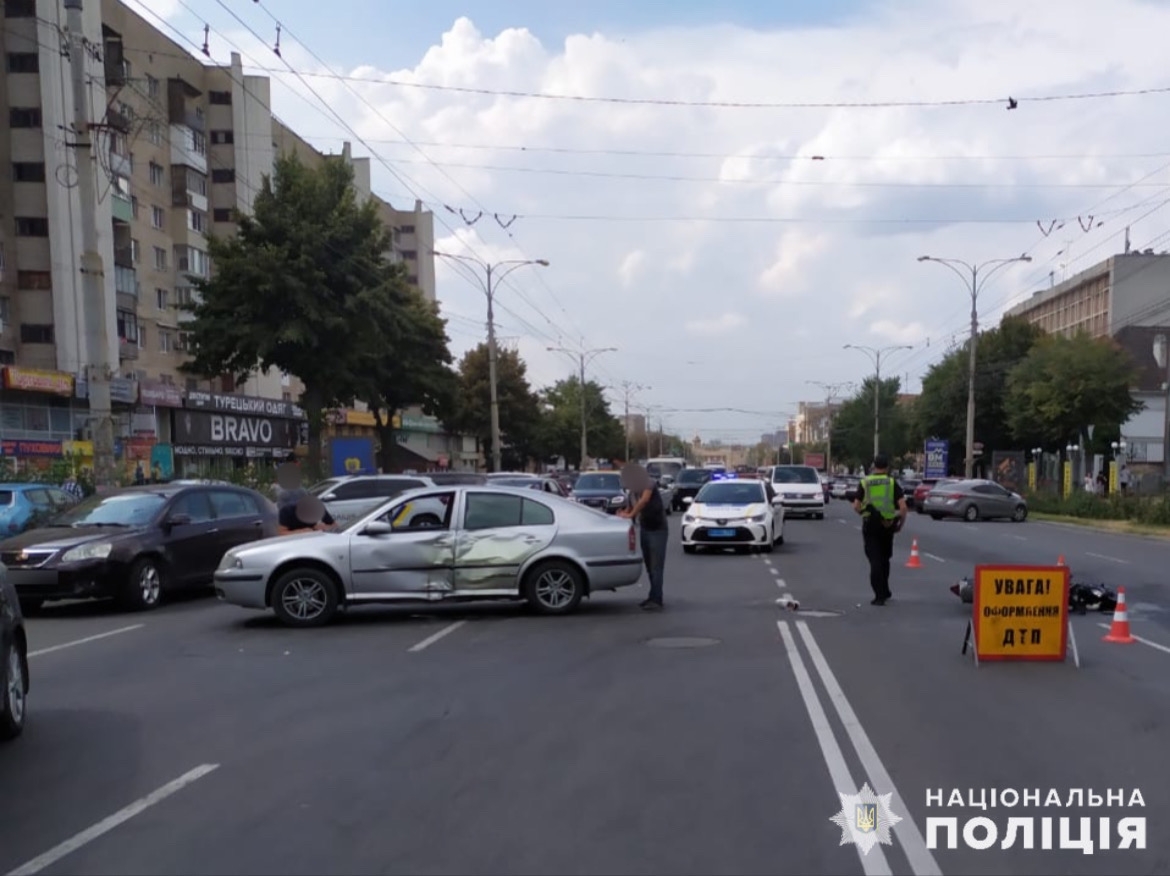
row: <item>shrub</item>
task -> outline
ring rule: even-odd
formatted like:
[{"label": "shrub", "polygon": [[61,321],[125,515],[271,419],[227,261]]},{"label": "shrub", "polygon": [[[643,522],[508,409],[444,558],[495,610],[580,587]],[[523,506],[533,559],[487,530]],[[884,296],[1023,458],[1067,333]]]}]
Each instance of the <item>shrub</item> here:
[{"label": "shrub", "polygon": [[1170,494],[1134,495],[1115,494],[1104,497],[1076,489],[1068,498],[1045,492],[1027,494],[1029,509],[1034,512],[1066,516],[1083,519],[1120,520],[1149,525],[1170,526]]}]

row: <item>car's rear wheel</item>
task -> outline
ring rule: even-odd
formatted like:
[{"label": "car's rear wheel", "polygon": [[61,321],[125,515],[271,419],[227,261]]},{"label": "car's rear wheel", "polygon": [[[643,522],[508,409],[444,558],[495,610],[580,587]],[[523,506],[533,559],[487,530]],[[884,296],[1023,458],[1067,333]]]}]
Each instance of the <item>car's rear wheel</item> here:
[{"label": "car's rear wheel", "polygon": [[940,514],[933,513],[930,515],[932,519],[937,521],[942,519],[942,515]]},{"label": "car's rear wheel", "polygon": [[27,686],[25,671],[25,657],[17,643],[14,641],[9,644],[3,659],[3,686],[0,690],[0,739],[12,739],[20,735],[24,729]]},{"label": "car's rear wheel", "polygon": [[25,598],[23,597],[18,600],[23,614],[30,615],[36,613],[43,607],[45,600],[40,598]]},{"label": "car's rear wheel", "polygon": [[120,596],[120,601],[124,608],[134,611],[141,611],[154,609],[159,605],[164,584],[164,573],[159,561],[151,557],[140,557],[132,563]]},{"label": "car's rear wheel", "polygon": [[272,607],[277,617],[287,626],[304,628],[324,626],[332,620],[338,610],[339,596],[336,584],[330,575],[319,569],[305,567],[291,569],[283,574],[277,582],[272,593]]},{"label": "car's rear wheel", "polygon": [[550,615],[567,614],[576,610],[584,596],[585,590],[585,579],[577,568],[567,562],[558,560],[550,560],[539,564],[531,570],[525,578],[524,591],[525,598],[531,607],[542,614]]},{"label": "car's rear wheel", "polygon": [[1013,522],[1022,522],[1026,521],[1028,513],[1027,507],[1021,503],[1014,509],[1012,517]]},{"label": "car's rear wheel", "polygon": [[964,510],[964,519],[969,522],[976,522],[979,518],[979,511],[976,505],[972,504]]}]

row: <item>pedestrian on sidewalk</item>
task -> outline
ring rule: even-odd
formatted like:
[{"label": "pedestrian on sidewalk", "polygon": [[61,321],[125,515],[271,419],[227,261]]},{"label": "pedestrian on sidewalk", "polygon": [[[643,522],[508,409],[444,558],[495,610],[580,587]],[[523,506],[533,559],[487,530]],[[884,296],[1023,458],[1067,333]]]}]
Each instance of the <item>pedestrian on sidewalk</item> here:
[{"label": "pedestrian on sidewalk", "polygon": [[669,532],[664,505],[656,482],[642,466],[631,463],[624,466],[621,473],[622,485],[634,499],[633,505],[618,512],[619,517],[636,520],[640,528],[640,539],[643,557],[649,578],[650,590],[648,598],[641,603],[642,608],[649,611],[660,610],[664,607],[664,570]]},{"label": "pedestrian on sidewalk", "polygon": [[889,460],[885,454],[876,454],[870,474],[861,480],[853,506],[863,519],[862,531],[865,554],[870,565],[870,584],[874,594],[871,605],[882,606],[892,597],[889,580],[895,535],[905,523],[908,509],[903,489],[889,472]]}]

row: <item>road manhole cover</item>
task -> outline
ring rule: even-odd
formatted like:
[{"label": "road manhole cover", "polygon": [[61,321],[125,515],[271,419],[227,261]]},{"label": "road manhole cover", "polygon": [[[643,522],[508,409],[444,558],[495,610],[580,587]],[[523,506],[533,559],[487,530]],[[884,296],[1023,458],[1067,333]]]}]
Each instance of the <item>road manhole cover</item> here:
[{"label": "road manhole cover", "polygon": [[699,648],[713,646],[719,644],[720,640],[706,637],[662,637],[648,640],[647,644],[652,647],[665,648]]},{"label": "road manhole cover", "polygon": [[843,615],[843,612],[826,610],[797,610],[792,613],[798,618],[806,617],[817,618],[822,618],[839,617]]}]

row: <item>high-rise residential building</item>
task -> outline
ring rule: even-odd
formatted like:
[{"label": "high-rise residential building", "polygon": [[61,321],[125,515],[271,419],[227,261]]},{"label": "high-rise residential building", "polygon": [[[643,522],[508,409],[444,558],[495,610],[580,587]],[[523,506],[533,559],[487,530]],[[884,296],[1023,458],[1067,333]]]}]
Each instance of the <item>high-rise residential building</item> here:
[{"label": "high-rise residential building", "polygon": [[[237,211],[247,213],[277,155],[290,149],[313,164],[327,159],[272,116],[269,79],[245,74],[238,54],[228,66],[206,65],[117,0],[88,0],[83,7],[87,80],[93,125],[87,134],[96,166],[98,249],[104,264],[103,291],[111,356],[119,365],[111,388],[119,456],[127,467],[195,474],[251,459],[287,455],[301,438],[300,382],[279,372],[257,373],[238,386],[228,376],[197,380],[180,372],[189,341],[184,308],[196,296],[190,278],[212,275],[206,236],[232,234]],[[0,44],[5,61],[0,71],[0,113],[9,123],[0,133],[0,204],[11,206],[0,217],[0,366],[4,366],[0,403],[0,456],[42,462],[47,456],[92,455],[85,367],[95,356],[86,346],[80,264],[82,203],[78,186],[70,60],[60,52],[67,19],[61,0],[4,0]],[[412,282],[434,301],[433,216],[418,204],[403,212],[371,194],[369,159],[352,158],[348,145],[336,159],[352,163],[359,196],[373,197],[394,238],[388,258],[405,262]],[[212,426],[215,413],[268,420],[242,438],[223,435]]]}]

